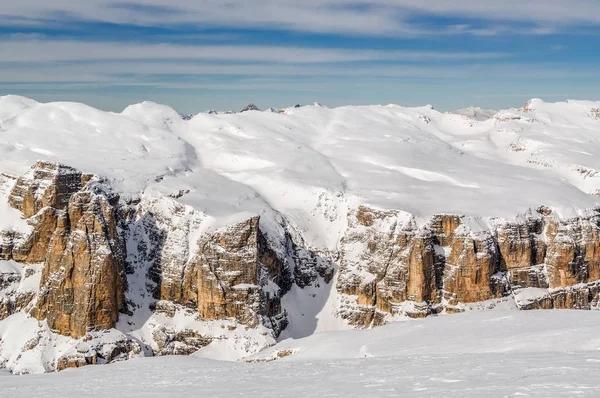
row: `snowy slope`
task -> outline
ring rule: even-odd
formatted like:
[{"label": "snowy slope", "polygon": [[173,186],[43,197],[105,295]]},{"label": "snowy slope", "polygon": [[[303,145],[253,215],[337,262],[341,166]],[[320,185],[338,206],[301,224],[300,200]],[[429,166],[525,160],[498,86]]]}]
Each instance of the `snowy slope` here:
[{"label": "snowy slope", "polygon": [[453,113],[465,116],[472,119],[479,121],[484,121],[489,119],[493,117],[497,112],[496,110],[491,110],[483,109],[479,107],[467,107],[469,108],[460,109],[453,112]]},{"label": "snowy slope", "polygon": [[257,397],[280,395],[296,397],[332,396],[345,397],[432,396],[477,397],[537,396],[541,397],[570,396],[594,397],[600,395],[600,383],[595,376],[600,372],[600,341],[597,335],[600,320],[595,312],[550,311],[526,312],[500,310],[486,312],[476,311],[456,315],[392,324],[370,331],[352,331],[320,334],[303,340],[282,342],[277,348],[293,347],[304,350],[268,363],[219,362],[195,357],[168,357],[135,359],[122,363],[64,371],[59,373],[13,377],[0,374],[0,391],[10,397],[88,396],[168,397],[178,395],[201,395],[208,397],[238,396]]},{"label": "snowy slope", "polygon": [[293,354],[280,359],[284,361],[297,361],[327,359],[343,359],[421,355],[452,354],[488,354],[509,355],[516,352],[600,351],[600,338],[597,334],[597,328],[600,323],[600,316],[594,311],[581,314],[575,311],[563,310],[523,312],[516,310],[511,301],[507,300],[494,309],[483,311],[475,309],[463,314],[430,317],[417,321],[409,319],[370,330],[355,330],[343,332],[331,332],[316,334],[300,339],[289,339],[246,359],[255,360],[278,358],[276,354],[287,351]]},{"label": "snowy slope", "polygon": [[[168,180],[168,188],[191,188],[190,197],[181,199],[218,216],[240,210],[258,211],[270,207],[299,218],[309,216],[323,193],[333,195],[336,202],[363,203],[387,209],[399,209],[425,218],[435,213],[454,213],[478,216],[513,217],[530,207],[542,204],[568,210],[593,206],[597,200],[589,195],[600,191],[600,160],[595,156],[600,146],[595,136],[600,124],[594,113],[600,103],[574,101],[552,104],[532,99],[524,109],[500,111],[491,119],[479,122],[460,115],[439,113],[430,107],[408,108],[391,106],[346,107],[330,109],[319,106],[308,106],[287,110],[284,114],[253,111],[236,114],[200,114],[187,121],[169,107],[148,102],[130,106],[120,114],[103,112],[81,104],[69,103],[40,104],[22,97],[6,96],[0,98],[0,150],[3,155],[0,172],[15,175],[23,174],[37,159],[59,161],[77,168],[109,177],[119,183],[122,191],[139,192],[168,176],[175,176],[177,181]],[[223,185],[224,193],[211,198],[213,185]],[[222,205],[223,196],[236,196]]]},{"label": "snowy slope", "polygon": [[130,191],[135,192],[144,188],[147,182],[167,174],[187,169],[188,161],[185,142],[169,132],[166,126],[153,127],[151,122],[145,124],[122,115],[100,111],[83,104],[69,103],[40,104],[20,97],[6,96],[0,98],[0,152],[3,156],[0,168],[0,172],[15,175],[22,175],[37,160],[46,160],[57,161],[88,172],[109,176],[117,183],[121,191]]}]

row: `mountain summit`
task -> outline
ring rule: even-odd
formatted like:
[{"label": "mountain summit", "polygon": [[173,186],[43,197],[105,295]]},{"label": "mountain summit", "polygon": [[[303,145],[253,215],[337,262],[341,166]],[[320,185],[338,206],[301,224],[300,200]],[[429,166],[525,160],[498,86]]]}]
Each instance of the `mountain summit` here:
[{"label": "mountain summit", "polygon": [[240,111],[240,113],[248,111],[260,111],[260,110],[257,106],[252,103],[251,103],[245,107],[245,108]]}]

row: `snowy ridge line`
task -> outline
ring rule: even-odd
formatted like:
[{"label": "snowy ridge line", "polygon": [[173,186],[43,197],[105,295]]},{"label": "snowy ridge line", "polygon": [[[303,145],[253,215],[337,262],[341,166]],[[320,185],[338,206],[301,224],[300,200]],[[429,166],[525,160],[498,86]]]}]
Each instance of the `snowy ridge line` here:
[{"label": "snowy ridge line", "polygon": [[0,120],[6,130],[0,138],[0,150],[5,155],[0,165],[0,173],[20,176],[37,160],[58,161],[87,172],[104,176],[114,181],[118,191],[133,195],[150,188],[164,190],[175,184],[191,191],[181,198],[203,211],[216,214],[234,211],[231,207],[251,208],[256,205],[207,194],[214,184],[224,186],[220,191],[242,198],[247,195],[258,195],[282,212],[288,207],[306,212],[304,201],[295,201],[293,197],[305,197],[324,192],[344,192],[347,199],[382,209],[400,209],[425,219],[441,213],[491,217],[511,217],[543,203],[568,217],[574,208],[591,208],[598,202],[592,196],[600,190],[598,151],[600,145],[594,137],[600,123],[593,113],[600,103],[583,101],[553,103],[531,100],[523,108],[499,111],[491,118],[480,121],[456,114],[441,113],[429,107],[363,106],[330,109],[319,106],[292,108],[283,113],[251,111],[235,114],[199,114],[187,121],[168,106],[147,102],[130,106],[120,114],[104,112],[76,103],[39,103],[22,97],[7,96],[0,98]]}]

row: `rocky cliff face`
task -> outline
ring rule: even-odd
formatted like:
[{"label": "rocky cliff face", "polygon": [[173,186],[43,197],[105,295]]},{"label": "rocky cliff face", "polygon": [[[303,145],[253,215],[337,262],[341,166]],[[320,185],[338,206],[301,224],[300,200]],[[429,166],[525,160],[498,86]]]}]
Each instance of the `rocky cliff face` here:
[{"label": "rocky cliff face", "polygon": [[257,215],[216,227],[209,216],[168,196],[144,194],[136,200],[123,201],[105,180],[56,163],[38,162],[29,172],[15,180],[5,176],[3,185],[9,206],[21,212],[28,228],[0,232],[0,319],[26,313],[48,327],[23,344],[25,352],[52,343],[53,335],[66,336],[76,342],[44,369],[53,370],[124,359],[137,355],[189,354],[218,340],[241,337],[249,328],[275,339],[289,322],[282,300],[292,287],[328,290],[332,282],[339,293],[338,315],[358,328],[380,325],[398,316],[423,317],[433,313],[462,311],[465,304],[512,296],[520,309],[555,308],[600,309],[600,210],[591,210],[571,219],[561,219],[544,206],[513,221],[471,218],[453,215],[437,215],[421,226],[410,213],[360,206],[350,211],[337,251],[309,247],[283,216],[275,236],[266,234]]},{"label": "rocky cliff face", "polygon": [[348,232],[342,242],[343,252],[337,289],[346,295],[341,313],[350,323],[361,326],[378,325],[393,315],[405,315],[419,317],[444,310],[448,312],[462,311],[462,304],[489,300],[513,294],[520,309],[549,308],[591,309],[598,307],[598,258],[600,219],[600,211],[596,210],[572,219],[558,219],[549,208],[542,207],[515,223],[502,220],[477,220],[451,215],[436,215],[425,225],[419,228],[411,217],[399,212],[384,212],[362,206],[350,214]]},{"label": "rocky cliff face", "polygon": [[[284,259],[273,251],[259,228],[259,217],[251,217],[243,221],[216,228],[204,226],[207,216],[170,198],[162,197],[145,198],[136,206],[125,211],[124,228],[127,244],[127,266],[131,281],[129,311],[147,305],[164,309],[170,307],[160,303],[172,303],[195,311],[200,318],[210,320],[233,318],[242,324],[252,327],[267,323],[277,335],[286,321],[280,303],[281,296],[288,290],[291,283],[288,266]],[[172,315],[172,309],[164,312]]]},{"label": "rocky cliff face", "polygon": [[34,315],[39,319],[46,319],[51,328],[61,334],[77,337],[84,336],[88,331],[109,329],[115,326],[119,313],[123,308],[126,285],[124,267],[124,245],[118,233],[115,207],[118,203],[118,196],[114,195],[99,183],[94,181],[72,195],[65,209],[59,213],[56,229],[50,241],[41,280],[40,293]]},{"label": "rocky cliff face", "polygon": [[[97,178],[62,165],[38,162],[29,173],[18,179],[8,199],[11,206],[21,211],[32,228],[30,234],[3,246],[2,258],[26,264],[44,262],[39,293],[32,314],[39,319],[46,319],[50,328],[58,333],[76,338],[86,335],[89,331],[109,329],[115,326],[119,312],[127,311],[124,298],[127,288],[126,269],[141,264],[147,268],[145,277],[156,284],[148,292],[157,300],[168,301],[197,309],[200,317],[207,319],[236,318],[241,323],[254,327],[262,322],[262,317],[274,318],[281,315],[280,297],[290,286],[290,276],[285,264],[269,247],[259,228],[259,217],[254,217],[242,222],[198,235],[192,230],[199,227],[202,216],[169,198],[157,199],[171,206],[166,215],[154,201],[137,206],[119,205],[119,197]],[[15,279],[8,274],[6,284]],[[190,234],[198,240],[190,242]]]},{"label": "rocky cliff face", "polygon": [[115,326],[119,311],[122,307],[125,288],[123,261],[123,248],[116,229],[115,208],[120,198],[98,179],[63,165],[43,162],[38,162],[28,173],[18,179],[8,198],[9,205],[21,212],[32,228],[29,234],[12,240],[3,247],[2,258],[27,264],[34,263],[44,263],[36,305],[31,312],[37,319],[46,319],[50,328],[58,333],[79,338],[91,330],[111,328]]},{"label": "rocky cliff face", "polygon": [[[101,178],[59,164],[38,162],[28,173],[14,181],[7,199],[10,206],[21,212],[29,227],[26,232],[3,231],[0,254],[4,265],[0,270],[0,320],[21,311],[46,322],[51,332],[77,339],[89,340],[95,333],[115,328],[120,316],[135,327],[136,313],[154,312],[171,317],[176,316],[178,305],[186,309],[188,317],[210,320],[234,319],[238,323],[250,328],[267,327],[275,337],[286,325],[286,318],[281,306],[281,297],[291,286],[292,278],[286,258],[274,251],[260,229],[258,216],[215,229],[203,226],[205,215],[168,197],[147,197],[132,203],[124,203]],[[107,353],[100,342],[86,354],[68,353],[58,358],[50,370],[96,363],[104,363],[147,350],[157,355],[191,353],[211,342],[212,338],[203,336],[191,329],[178,330],[162,326],[154,329],[152,341],[141,345],[123,335],[110,343],[112,348]],[[35,270],[36,278],[30,278]]]},{"label": "rocky cliff face", "polygon": [[242,222],[200,237],[198,255],[194,262],[197,271],[198,311],[202,318],[211,319],[236,318],[239,322],[253,327],[261,323],[263,317],[273,318],[279,316],[282,311],[280,301],[282,295],[289,289],[290,277],[287,267],[269,247],[259,228],[259,217],[254,217]]}]

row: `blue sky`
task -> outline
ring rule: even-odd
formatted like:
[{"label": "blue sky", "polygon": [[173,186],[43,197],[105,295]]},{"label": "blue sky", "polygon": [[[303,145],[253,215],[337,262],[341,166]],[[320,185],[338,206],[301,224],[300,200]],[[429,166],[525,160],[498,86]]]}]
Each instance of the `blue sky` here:
[{"label": "blue sky", "polygon": [[473,105],[491,108],[518,106],[534,96],[555,102],[569,98],[600,100],[600,0],[459,1],[443,0],[353,0],[181,0],[169,3],[163,0],[17,0],[0,6],[0,94],[20,94],[43,101],[66,100],[83,102],[107,110],[120,111],[128,104],[148,100],[165,103],[187,114],[209,109],[239,109],[251,101],[262,107],[281,107],[317,101],[326,105],[371,104],[433,105],[439,110],[450,110]]}]

